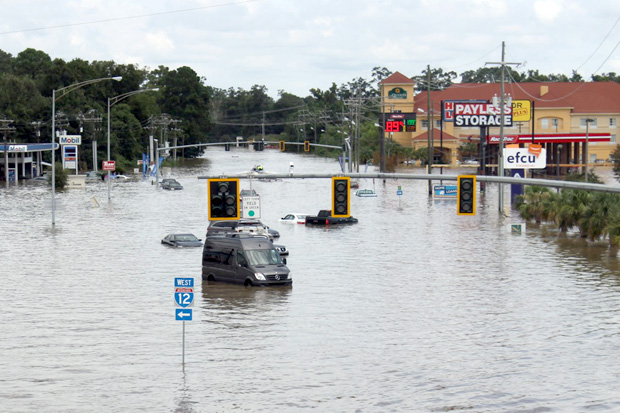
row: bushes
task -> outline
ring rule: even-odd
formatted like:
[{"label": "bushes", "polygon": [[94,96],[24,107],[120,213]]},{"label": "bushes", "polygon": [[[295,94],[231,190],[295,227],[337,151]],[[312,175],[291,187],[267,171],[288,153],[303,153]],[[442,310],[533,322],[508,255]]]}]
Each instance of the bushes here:
[{"label": "bushes", "polygon": [[614,194],[568,189],[564,189],[560,193],[556,193],[547,188],[543,188],[535,186],[527,186],[524,194],[517,198],[517,207],[522,217],[528,220],[532,219],[539,223],[543,221],[555,223],[561,231],[565,232],[574,227],[578,228],[581,237],[592,241],[609,236],[610,245],[614,247],[620,246],[620,195]]}]

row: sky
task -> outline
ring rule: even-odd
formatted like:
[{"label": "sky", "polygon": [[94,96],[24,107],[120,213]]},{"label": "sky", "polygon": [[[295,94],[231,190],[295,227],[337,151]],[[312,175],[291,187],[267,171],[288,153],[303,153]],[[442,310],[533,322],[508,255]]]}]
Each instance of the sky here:
[{"label": "sky", "polygon": [[192,68],[208,86],[250,90],[254,85],[265,86],[269,95],[275,98],[283,91],[302,97],[310,95],[310,88],[326,90],[334,83],[339,86],[359,78],[371,80],[373,67],[383,67],[410,77],[419,75],[428,67],[461,73],[502,61],[502,41],[506,49],[505,59],[517,71],[537,70],[543,74],[571,74],[575,70],[589,81],[592,74],[620,72],[620,0],[381,0],[101,0],[0,0],[0,50],[15,56],[27,48],[43,51],[53,59],[98,61],[112,61],[152,70],[162,65],[172,70],[185,66]]}]

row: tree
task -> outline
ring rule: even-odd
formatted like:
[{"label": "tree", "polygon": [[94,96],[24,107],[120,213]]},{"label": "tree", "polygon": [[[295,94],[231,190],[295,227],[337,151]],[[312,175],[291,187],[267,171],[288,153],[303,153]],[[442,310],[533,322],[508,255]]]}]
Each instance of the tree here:
[{"label": "tree", "polygon": [[598,239],[607,235],[609,225],[611,216],[618,211],[620,198],[617,194],[596,193],[591,196],[589,204],[582,217],[579,221],[580,228],[589,240],[593,241]]},{"label": "tree", "polygon": [[[201,143],[207,141],[207,131],[210,127],[209,104],[209,97],[208,90],[196,72],[187,66],[184,66],[172,71],[167,71],[158,79],[156,84],[160,89],[160,106],[162,113],[168,113],[174,118],[182,121],[179,127],[187,137],[185,144]],[[193,157],[197,156],[203,151],[196,148],[189,148],[184,151],[186,156]]]},{"label": "tree", "polygon": [[592,81],[597,82],[602,82],[611,81],[615,82],[620,83],[620,75],[618,75],[614,72],[610,72],[608,73],[603,73],[599,75],[592,75]]},{"label": "tree", "polygon": [[533,219],[537,223],[541,223],[545,216],[544,212],[548,208],[548,204],[551,200],[553,194],[549,188],[536,186],[527,186],[525,189],[525,193],[517,198],[517,207],[522,217],[526,219]]},{"label": "tree", "polygon": [[[453,80],[457,77],[457,73],[453,71],[447,72],[444,73],[443,69],[440,68],[436,69],[431,69],[430,74],[430,90],[443,90],[449,87],[453,84]],[[423,70],[421,75],[412,77],[412,79],[416,81],[415,90],[419,92],[428,90],[428,69]]]},{"label": "tree", "polygon": [[0,113],[12,120],[16,128],[16,138],[25,142],[29,142],[34,135],[30,133],[30,123],[44,118],[49,107],[46,101],[40,94],[33,80],[29,77],[18,76],[11,74],[0,75]]},{"label": "tree", "polygon": [[[64,169],[60,162],[55,162],[55,172],[54,176],[55,180],[55,188],[59,190],[64,189],[68,181],[68,170]],[[52,176],[51,178],[51,174],[49,180],[51,186],[51,182]]]},{"label": "tree", "polygon": [[613,172],[616,179],[620,181],[620,145],[617,145],[613,152],[609,155],[612,160],[613,164]]},{"label": "tree", "polygon": [[12,55],[1,50],[0,51],[0,74],[8,74],[13,73],[13,69],[12,64],[13,60]]},{"label": "tree", "polygon": [[51,57],[44,52],[29,48],[28,48],[18,54],[13,63],[14,73],[19,76],[26,76],[32,79],[43,75],[47,69],[51,66]]}]

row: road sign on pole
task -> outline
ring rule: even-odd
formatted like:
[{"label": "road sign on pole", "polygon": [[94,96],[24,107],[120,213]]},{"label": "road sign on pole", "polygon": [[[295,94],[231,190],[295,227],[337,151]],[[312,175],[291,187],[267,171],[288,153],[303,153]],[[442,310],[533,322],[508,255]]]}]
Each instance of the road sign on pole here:
[{"label": "road sign on pole", "polygon": [[175,309],[175,319],[183,322],[182,356],[182,362],[184,365],[185,355],[185,321],[191,321],[193,317],[192,309],[186,308],[193,305],[194,293],[193,289],[194,285],[194,279],[192,278],[177,277],[174,281],[175,291],[175,301],[178,306],[183,307]]},{"label": "road sign on pole", "polygon": [[192,319],[192,309],[187,309],[181,308],[183,309],[176,309],[175,312],[176,320],[189,321],[193,320]]},{"label": "road sign on pole", "polygon": [[246,218],[261,219],[260,199],[260,195],[254,196],[244,196],[241,198],[242,210],[242,218]]},{"label": "road sign on pole", "polygon": [[175,301],[178,306],[183,307],[189,307],[193,305],[194,295],[193,288],[181,287],[183,288],[175,288]]},{"label": "road sign on pole", "polygon": [[102,170],[107,171],[115,171],[115,161],[103,161],[102,164]]}]

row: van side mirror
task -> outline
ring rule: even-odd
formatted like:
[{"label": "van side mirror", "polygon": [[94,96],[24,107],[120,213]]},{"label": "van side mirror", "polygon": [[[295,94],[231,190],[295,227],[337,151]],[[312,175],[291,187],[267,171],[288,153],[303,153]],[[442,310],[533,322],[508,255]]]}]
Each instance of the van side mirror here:
[{"label": "van side mirror", "polygon": [[284,263],[286,266],[287,262],[287,259],[286,258],[282,258],[283,265]]}]

